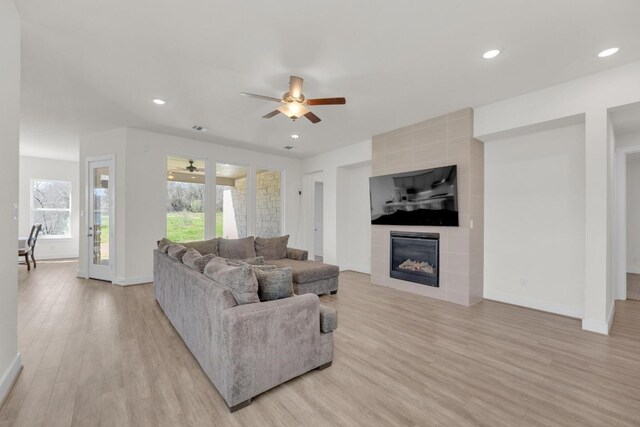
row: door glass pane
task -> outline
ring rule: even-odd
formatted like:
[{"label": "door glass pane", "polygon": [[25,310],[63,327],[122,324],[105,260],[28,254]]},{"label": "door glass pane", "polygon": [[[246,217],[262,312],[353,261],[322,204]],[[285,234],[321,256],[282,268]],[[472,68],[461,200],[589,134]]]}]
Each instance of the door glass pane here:
[{"label": "door glass pane", "polygon": [[109,265],[109,214],[110,208],[109,173],[109,167],[99,167],[93,169],[93,228],[92,232],[93,238],[93,264],[98,265]]},{"label": "door glass pane", "polygon": [[235,238],[240,238],[247,237],[247,171],[246,167],[220,163],[216,165],[216,237]]},{"label": "door glass pane", "polygon": [[167,164],[167,238],[176,242],[198,241],[205,239],[205,210],[206,179],[205,160],[172,156],[168,156]]},{"label": "door glass pane", "polygon": [[282,208],[281,197],[281,172],[279,171],[261,169],[256,171],[256,236],[263,237],[275,237],[281,235],[281,212]]}]

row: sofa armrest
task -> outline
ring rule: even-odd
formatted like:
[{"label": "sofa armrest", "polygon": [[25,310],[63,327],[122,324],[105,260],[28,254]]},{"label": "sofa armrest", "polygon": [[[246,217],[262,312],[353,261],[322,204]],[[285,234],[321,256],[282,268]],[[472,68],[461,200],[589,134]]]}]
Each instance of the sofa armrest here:
[{"label": "sofa armrest", "polygon": [[226,401],[229,406],[235,405],[274,387],[283,382],[319,366],[320,345],[319,302],[317,295],[307,294],[273,301],[242,305],[224,309],[223,314],[224,339],[229,362],[227,372],[230,388]]},{"label": "sofa armrest", "polygon": [[308,251],[299,249],[291,248],[287,248],[287,258],[293,260],[304,261],[308,260]]}]

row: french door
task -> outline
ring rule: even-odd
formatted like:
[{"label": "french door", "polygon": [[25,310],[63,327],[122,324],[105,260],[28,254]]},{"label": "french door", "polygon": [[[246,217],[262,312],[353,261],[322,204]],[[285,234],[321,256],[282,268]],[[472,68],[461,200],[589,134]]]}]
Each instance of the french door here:
[{"label": "french door", "polygon": [[98,160],[88,162],[89,199],[88,224],[88,234],[89,264],[88,273],[90,278],[108,281],[113,281],[113,270],[114,248],[112,243],[114,239],[115,218],[113,214],[113,160]]}]

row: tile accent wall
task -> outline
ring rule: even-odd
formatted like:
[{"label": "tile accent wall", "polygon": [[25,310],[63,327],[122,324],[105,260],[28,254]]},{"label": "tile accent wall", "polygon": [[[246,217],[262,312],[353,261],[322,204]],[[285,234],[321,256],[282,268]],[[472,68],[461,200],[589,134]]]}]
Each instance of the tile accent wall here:
[{"label": "tile accent wall", "polygon": [[[460,227],[400,226],[372,225],[371,238],[371,259],[372,263],[371,278],[373,283],[464,305],[471,305],[481,300],[483,295],[484,163],[484,144],[473,138],[473,110],[468,108],[372,137],[372,175],[375,176],[457,164],[459,213]],[[436,232],[440,234],[440,287],[436,288],[394,279],[389,276],[389,257],[390,233],[392,231]]]}]

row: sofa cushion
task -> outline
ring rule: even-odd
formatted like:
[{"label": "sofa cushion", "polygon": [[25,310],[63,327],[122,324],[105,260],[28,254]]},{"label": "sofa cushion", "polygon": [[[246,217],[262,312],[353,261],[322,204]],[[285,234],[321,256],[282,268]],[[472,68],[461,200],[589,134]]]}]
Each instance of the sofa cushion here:
[{"label": "sofa cushion", "polygon": [[326,333],[334,331],[337,327],[337,311],[330,307],[321,304],[319,305],[320,315],[320,324],[321,332]]},{"label": "sofa cushion", "polygon": [[188,248],[183,257],[182,262],[187,266],[203,274],[204,269],[209,262],[217,256],[212,253],[203,255],[193,248]]},{"label": "sofa cushion", "polygon": [[313,282],[319,280],[336,277],[339,275],[339,268],[336,266],[314,261],[300,261],[288,259],[281,259],[279,260],[272,260],[268,263],[281,267],[291,267],[293,270],[293,281],[299,284]]},{"label": "sofa cushion", "polygon": [[208,240],[187,242],[183,243],[184,246],[188,248],[193,248],[197,250],[200,254],[205,255],[211,254],[218,255],[218,238]]},{"label": "sofa cushion", "polygon": [[255,237],[255,251],[258,256],[263,256],[265,260],[269,260],[282,259],[287,257],[287,247],[289,238],[289,234],[284,236],[269,238]]},{"label": "sofa cushion", "polygon": [[211,260],[206,266],[204,270],[204,275],[223,285],[227,286],[231,292],[238,305],[260,302],[258,295],[258,283],[253,270],[250,265],[234,266],[229,266],[223,258],[218,257]]},{"label": "sofa cushion", "polygon": [[244,259],[226,259],[227,264],[230,265],[241,265],[245,264],[254,265],[264,265],[264,259],[261,255],[257,257],[253,257]]},{"label": "sofa cushion", "polygon": [[157,242],[157,247],[159,251],[163,253],[167,253],[169,245],[175,243],[170,240],[166,238],[162,238],[161,240]]},{"label": "sofa cushion", "polygon": [[275,265],[251,265],[251,266],[254,270],[259,270],[263,271],[268,270],[274,270],[280,268]]},{"label": "sofa cushion", "polygon": [[264,270],[257,268],[253,269],[258,282],[258,294],[260,301],[270,301],[289,297],[293,296],[292,270],[289,266],[285,268],[279,268]]},{"label": "sofa cushion", "polygon": [[178,261],[182,261],[182,259],[187,250],[188,249],[184,246],[180,244],[173,243],[168,246],[167,253],[170,257]]},{"label": "sofa cushion", "polygon": [[218,256],[229,259],[243,259],[256,257],[256,254],[254,244],[254,236],[240,239],[228,239],[220,238],[218,244]]}]

